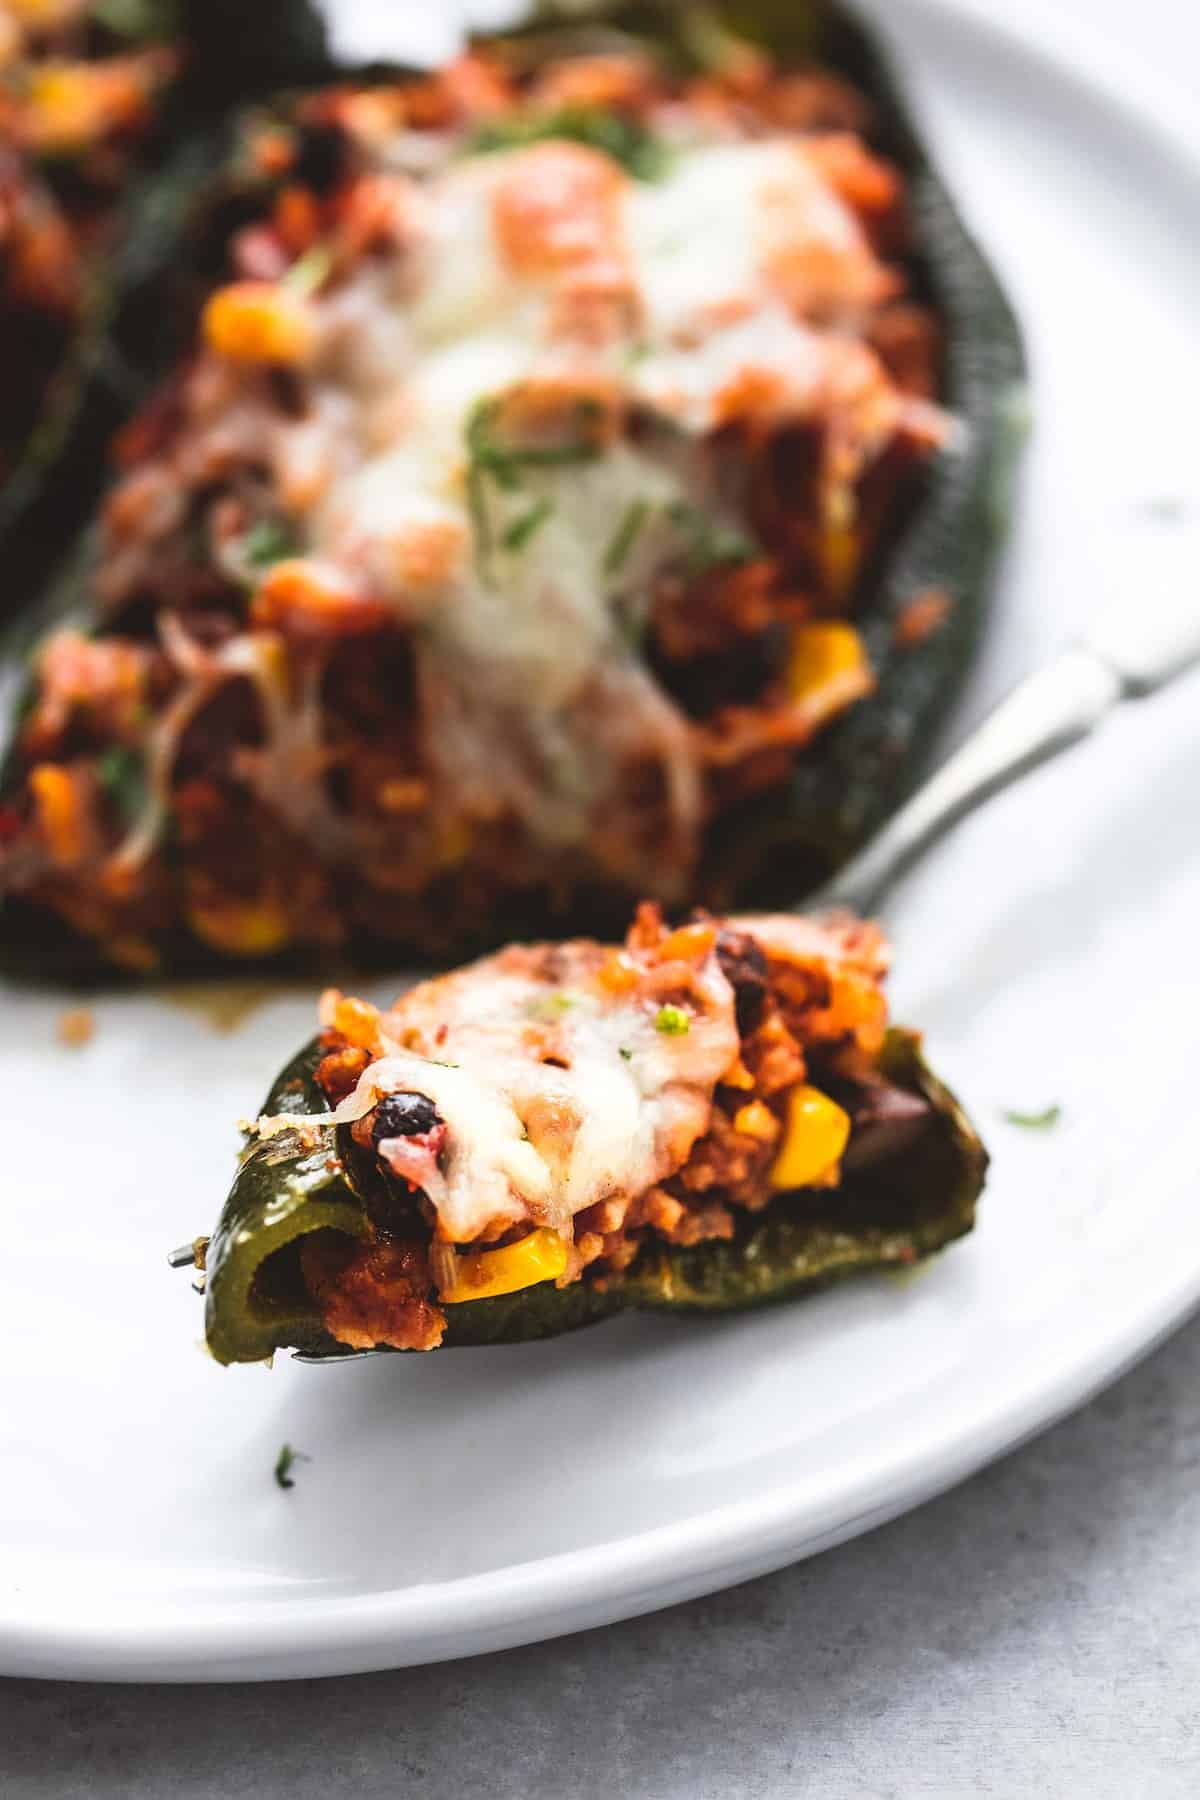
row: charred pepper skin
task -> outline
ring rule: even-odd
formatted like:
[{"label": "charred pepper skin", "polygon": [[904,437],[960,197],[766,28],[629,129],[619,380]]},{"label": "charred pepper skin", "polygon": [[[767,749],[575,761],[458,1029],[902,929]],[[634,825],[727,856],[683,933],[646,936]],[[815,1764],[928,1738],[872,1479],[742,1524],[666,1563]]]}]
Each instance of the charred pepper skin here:
[{"label": "charred pepper skin", "polygon": [[[972,1230],[988,1154],[953,1095],[926,1067],[915,1034],[890,1031],[879,1066],[886,1079],[922,1098],[932,1110],[931,1123],[900,1155],[848,1173],[840,1189],[779,1195],[764,1210],[739,1219],[734,1239],[685,1247],[648,1243],[626,1274],[602,1287],[583,1279],[559,1289],[551,1281],[508,1295],[449,1307],[444,1347],[520,1342],[563,1334],[626,1309],[714,1313],[778,1302],[865,1270],[910,1266]],[[335,1128],[315,1123],[311,1133],[291,1132],[249,1147],[207,1252],[206,1333],[210,1352],[222,1363],[262,1360],[278,1348],[293,1347],[334,1360],[346,1350],[324,1331],[314,1303],[285,1279],[275,1280],[264,1264],[311,1231],[329,1228],[360,1238],[371,1231],[367,1205],[357,1187],[353,1159],[340,1157]],[[327,1114],[328,1104],[315,1079],[321,1045],[314,1039],[284,1070],[264,1102],[264,1113]]]}]

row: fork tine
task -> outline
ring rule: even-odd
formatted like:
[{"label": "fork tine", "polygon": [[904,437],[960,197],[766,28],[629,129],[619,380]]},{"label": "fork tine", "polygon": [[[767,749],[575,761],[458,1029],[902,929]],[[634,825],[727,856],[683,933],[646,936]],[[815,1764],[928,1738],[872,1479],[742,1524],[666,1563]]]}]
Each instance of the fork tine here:
[{"label": "fork tine", "polygon": [[193,1268],[197,1266],[197,1244],[194,1240],[186,1244],[179,1246],[168,1253],[167,1260],[170,1267],[174,1269]]}]

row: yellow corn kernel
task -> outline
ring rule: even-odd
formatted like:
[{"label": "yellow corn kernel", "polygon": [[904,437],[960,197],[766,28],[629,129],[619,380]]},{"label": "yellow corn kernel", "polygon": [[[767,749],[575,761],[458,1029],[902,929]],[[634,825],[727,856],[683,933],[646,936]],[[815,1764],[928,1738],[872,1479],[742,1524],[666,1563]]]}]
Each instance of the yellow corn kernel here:
[{"label": "yellow corn kernel", "polygon": [[734,1116],[733,1122],[735,1130],[742,1135],[749,1136],[762,1142],[771,1143],[779,1134],[779,1122],[769,1108],[761,1100],[757,1099],[740,1107]]},{"label": "yellow corn kernel", "polygon": [[230,899],[192,905],[187,914],[192,930],[207,944],[227,954],[250,956],[268,954],[281,948],[291,936],[287,914],[277,902],[267,899],[247,902]]},{"label": "yellow corn kernel", "polygon": [[217,290],[206,303],[201,322],[206,343],[218,353],[239,361],[298,365],[307,362],[315,349],[316,325],[312,308],[304,298],[277,284],[250,280],[233,283]]},{"label": "yellow corn kernel", "polygon": [[43,150],[64,150],[85,145],[93,132],[95,110],[91,72],[86,66],[51,61],[34,73],[30,79],[28,97],[31,115],[30,122],[38,147]]},{"label": "yellow corn kernel", "polygon": [[69,770],[55,763],[40,763],[30,771],[29,783],[38,821],[54,861],[62,867],[69,867],[81,861],[84,849],[84,825],[79,793]]},{"label": "yellow corn kernel", "polygon": [[837,621],[813,621],[799,624],[794,629],[785,680],[792,700],[805,700],[836,683],[840,684],[848,677],[859,679],[868,673],[866,653],[860,634],[853,626]]},{"label": "yellow corn kernel", "polygon": [[783,1142],[770,1173],[771,1187],[786,1190],[805,1187],[833,1185],[837,1181],[838,1166],[850,1134],[850,1118],[844,1110],[818,1089],[802,1084],[790,1091]]},{"label": "yellow corn kernel", "polygon": [[558,1279],[567,1267],[567,1245],[557,1233],[547,1228],[538,1228],[516,1243],[499,1249],[477,1251],[457,1257],[454,1279],[450,1285],[442,1286],[439,1297],[443,1304],[454,1304],[511,1293],[544,1281]]},{"label": "yellow corn kernel", "polygon": [[97,63],[49,59],[30,68],[23,125],[35,148],[44,153],[71,152],[86,149],[114,129],[137,122],[145,111],[149,90],[148,71],[140,68],[136,59],[119,57]]}]

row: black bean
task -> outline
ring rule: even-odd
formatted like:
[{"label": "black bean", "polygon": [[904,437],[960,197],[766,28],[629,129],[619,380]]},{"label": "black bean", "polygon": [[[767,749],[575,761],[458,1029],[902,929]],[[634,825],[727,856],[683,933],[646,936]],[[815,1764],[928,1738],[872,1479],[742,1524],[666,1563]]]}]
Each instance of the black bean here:
[{"label": "black bean", "polygon": [[294,178],[319,194],[325,193],[341,179],[346,169],[350,145],[345,133],[337,125],[311,124],[304,127],[292,171]]},{"label": "black bean", "polygon": [[767,959],[760,945],[748,934],[722,930],[717,941],[717,956],[721,967],[734,990],[736,1023],[743,1037],[755,1029],[762,1017],[768,990]]},{"label": "black bean", "polygon": [[390,1138],[422,1136],[433,1130],[441,1121],[433,1102],[426,1096],[412,1091],[401,1091],[382,1098],[376,1109],[372,1130],[372,1143],[377,1147],[382,1140]]},{"label": "black bean", "polygon": [[900,1087],[878,1077],[838,1095],[838,1100],[851,1113],[852,1133],[843,1161],[846,1170],[855,1170],[907,1152],[932,1121],[934,1115],[931,1103],[921,1095]]}]

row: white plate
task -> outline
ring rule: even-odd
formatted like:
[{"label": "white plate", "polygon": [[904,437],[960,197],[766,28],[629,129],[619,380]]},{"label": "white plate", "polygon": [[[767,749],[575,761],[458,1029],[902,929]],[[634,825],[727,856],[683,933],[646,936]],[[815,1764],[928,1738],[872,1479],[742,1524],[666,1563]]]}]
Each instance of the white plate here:
[{"label": "white plate", "polygon": [[[210,1222],[231,1170],[233,1125],[312,1017],[307,995],[278,998],[231,1034],[176,998],[104,999],[93,1044],[71,1052],[55,1043],[60,1001],[13,989],[3,996],[6,1167],[0,1511],[0,1668],[9,1673],[124,1679],[226,1679],[329,1674],[461,1655],[610,1621],[741,1580],[836,1542],[927,1497],[1063,1413],[1143,1351],[1200,1298],[1194,941],[1200,906],[1196,681],[1135,714],[974,821],[909,884],[895,913],[898,1013],[926,1024],[933,1053],[985,1126],[996,1158],[978,1234],[906,1284],[882,1278],[767,1314],[708,1324],[626,1319],[550,1344],[341,1367],[220,1370],[199,1352],[200,1305],[163,1253]],[[1124,70],[1088,72],[924,0],[889,6],[934,141],[1009,281],[1030,334],[1038,421],[1019,526],[991,649],[968,710],[1060,640],[1091,602],[1111,520],[1139,501],[1170,501],[1195,474],[1198,147],[1169,130],[1170,106],[1133,107]],[[1063,1104],[1059,1131],[1025,1135],[999,1119],[1001,1107]],[[271,1467],[284,1440],[308,1454],[289,1493],[275,1487]]]}]

